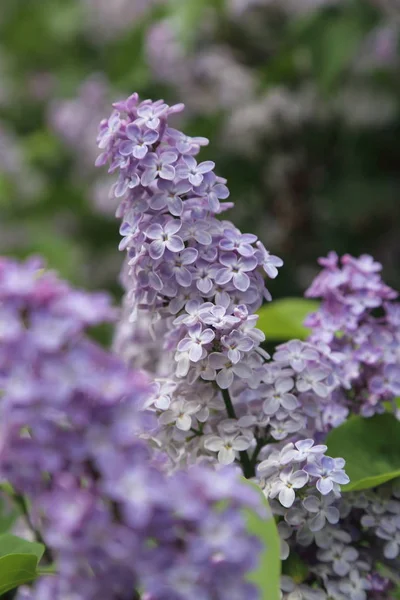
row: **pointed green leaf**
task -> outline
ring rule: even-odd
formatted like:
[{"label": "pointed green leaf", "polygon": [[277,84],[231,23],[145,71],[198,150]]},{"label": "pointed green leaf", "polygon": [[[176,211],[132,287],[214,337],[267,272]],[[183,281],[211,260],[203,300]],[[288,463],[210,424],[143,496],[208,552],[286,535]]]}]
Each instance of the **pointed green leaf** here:
[{"label": "pointed green leaf", "polygon": [[328,454],[334,457],[343,457],[346,461],[346,471],[350,479],[350,484],[341,487],[343,491],[350,491],[361,490],[375,487],[400,476],[400,423],[392,414],[381,414],[371,418],[353,417],[331,432],[327,437]]},{"label": "pointed green leaf", "polygon": [[36,577],[37,569],[37,557],[33,554],[8,554],[8,555],[0,557],[0,596],[8,591],[26,583],[33,581]]},{"label": "pointed green leaf", "polygon": [[7,555],[16,554],[30,554],[36,557],[36,563],[38,563],[42,557],[45,549],[43,544],[36,542],[31,542],[10,534],[2,534],[0,537],[0,558]]},{"label": "pointed green leaf", "polygon": [[285,341],[291,339],[305,339],[310,331],[302,325],[307,315],[318,309],[319,303],[315,301],[301,298],[286,298],[274,301],[261,307],[258,312],[259,316],[257,327],[263,331],[267,340],[280,340]]},{"label": "pointed green leaf", "polygon": [[249,575],[249,580],[258,586],[261,591],[261,600],[279,600],[280,596],[280,576],[281,572],[280,549],[280,542],[276,524],[266,498],[255,484],[248,482],[251,485],[255,487],[260,494],[262,501],[266,508],[266,517],[263,518],[253,511],[246,510],[248,522],[248,530],[260,539],[264,547],[257,569]]}]

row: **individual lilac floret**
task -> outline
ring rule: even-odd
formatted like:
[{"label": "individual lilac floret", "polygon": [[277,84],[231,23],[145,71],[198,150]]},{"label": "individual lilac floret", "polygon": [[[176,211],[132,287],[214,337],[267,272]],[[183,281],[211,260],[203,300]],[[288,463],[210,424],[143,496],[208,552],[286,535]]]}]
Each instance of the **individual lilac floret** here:
[{"label": "individual lilac floret", "polygon": [[170,250],[172,252],[179,252],[185,248],[182,239],[175,234],[180,231],[181,225],[180,221],[170,220],[163,227],[161,224],[157,223],[152,224],[146,231],[146,235],[151,241],[149,248],[149,254],[152,259],[156,260],[162,257],[166,249]]},{"label": "individual lilac floret", "polygon": [[143,132],[136,124],[131,124],[126,129],[126,134],[128,138],[128,141],[122,143],[119,150],[120,154],[127,157],[132,156],[137,159],[143,159],[148,152],[149,147],[157,141],[158,137],[158,133],[154,131],[149,131]]},{"label": "individual lilac floret", "polygon": [[144,159],[142,164],[145,169],[141,179],[142,186],[147,186],[158,177],[165,180],[173,180],[175,176],[175,168],[171,165],[177,161],[177,154],[173,152],[161,152],[160,154],[154,153],[148,153]]},{"label": "individual lilac floret", "polygon": [[303,506],[308,512],[312,514],[312,518],[309,520],[308,525],[311,531],[316,532],[322,530],[327,521],[331,524],[338,524],[340,517],[339,509],[332,505],[336,498],[332,493],[331,495],[327,495],[320,498],[314,495],[309,496],[303,500]]},{"label": "individual lilac floret", "polygon": [[302,488],[307,484],[309,478],[307,472],[300,470],[293,472],[292,467],[284,468],[279,475],[279,480],[272,485],[270,497],[273,498],[278,496],[280,502],[285,508],[289,508],[293,505],[295,498],[295,490]]},{"label": "individual lilac floret", "polygon": [[319,357],[318,353],[311,345],[307,345],[298,340],[292,340],[279,346],[277,352],[273,355],[273,359],[278,362],[282,362],[289,365],[296,372],[300,373],[307,367],[307,361],[318,361]]},{"label": "individual lilac floret", "polygon": [[338,468],[335,460],[324,455],[319,462],[313,462],[306,465],[303,469],[311,476],[318,478],[316,486],[322,495],[328,495],[332,490],[337,490],[337,485],[346,485],[350,480],[342,468]]},{"label": "individual lilac floret", "polygon": [[202,330],[201,324],[195,324],[188,332],[188,336],[179,342],[177,349],[181,352],[187,352],[190,360],[194,362],[198,361],[206,355],[206,352],[203,346],[209,344],[214,339],[215,335],[211,328]]},{"label": "individual lilac floret", "polygon": [[195,187],[200,186],[203,181],[205,174],[213,170],[215,163],[211,161],[206,161],[198,164],[193,156],[183,156],[183,164],[178,164],[176,171],[179,178],[184,179],[188,179],[191,185]]},{"label": "individual lilac floret", "polygon": [[322,549],[318,551],[317,556],[323,562],[331,562],[334,571],[338,576],[342,577],[346,575],[351,571],[352,565],[357,559],[359,555],[358,551],[354,548],[350,546],[347,546],[339,542],[335,542],[329,549]]}]

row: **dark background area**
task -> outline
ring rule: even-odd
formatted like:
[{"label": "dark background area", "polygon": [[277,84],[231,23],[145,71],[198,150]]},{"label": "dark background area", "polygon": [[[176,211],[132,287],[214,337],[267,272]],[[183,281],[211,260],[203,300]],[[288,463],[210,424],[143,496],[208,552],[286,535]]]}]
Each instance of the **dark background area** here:
[{"label": "dark background area", "polygon": [[226,214],[240,229],[257,233],[269,250],[285,259],[285,267],[270,287],[274,297],[301,294],[317,271],[316,258],[334,248],[338,253],[371,253],[384,264],[386,280],[395,287],[400,285],[399,191],[400,187],[400,2],[394,0],[42,0],[0,0],[0,253],[22,256],[40,252],[65,277],[86,288],[106,288],[119,295],[116,279],[123,258],[118,252],[118,223],[114,220],[115,201],[107,196],[112,179],[92,166],[97,154],[95,139],[99,121],[111,112],[111,102],[138,90],[142,97],[185,103],[188,109],[175,125],[191,134],[208,136],[211,142],[201,156],[215,160],[218,174],[227,178],[236,209]]}]

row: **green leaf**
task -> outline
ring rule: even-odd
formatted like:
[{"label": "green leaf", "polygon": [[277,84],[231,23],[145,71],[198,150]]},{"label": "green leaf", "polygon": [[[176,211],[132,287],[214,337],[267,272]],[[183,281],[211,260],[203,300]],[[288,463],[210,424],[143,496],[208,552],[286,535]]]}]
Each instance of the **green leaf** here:
[{"label": "green leaf", "polygon": [[38,564],[44,552],[44,548],[43,544],[28,541],[10,534],[4,534],[0,536],[0,595],[1,595],[12,589],[29,582],[33,581],[38,575]]},{"label": "green leaf", "polygon": [[295,582],[296,584],[300,584],[307,579],[309,573],[309,569],[306,563],[301,559],[299,555],[292,551],[291,551],[289,556],[283,563],[282,567],[284,575],[289,575]]},{"label": "green leaf", "polygon": [[400,423],[392,414],[381,414],[371,418],[353,417],[331,432],[328,436],[327,441],[329,455],[336,457],[343,457],[346,461],[345,469],[350,479],[350,483],[342,487],[343,491],[363,490],[377,486],[400,476]]},{"label": "green leaf", "polygon": [[18,517],[20,513],[5,492],[0,492],[0,534],[9,531],[12,526]]},{"label": "green leaf", "polygon": [[262,518],[255,512],[250,510],[246,510],[249,532],[258,537],[261,541],[264,547],[261,556],[259,564],[256,570],[249,574],[248,579],[259,587],[261,591],[261,600],[279,600],[280,596],[280,578],[281,572],[280,549],[280,542],[276,524],[266,499],[256,484],[245,482],[253,486],[260,494],[263,504],[267,510],[266,517]]},{"label": "green leaf", "polygon": [[31,542],[10,534],[2,534],[0,537],[0,558],[12,554],[29,554],[36,557],[37,564],[42,557],[45,549],[43,544],[36,542]]},{"label": "green leaf", "polygon": [[173,0],[170,3],[170,16],[171,16],[178,35],[178,39],[187,49],[193,44],[199,31],[199,26],[208,10],[218,11],[222,11],[224,5],[223,0]]},{"label": "green leaf", "polygon": [[8,591],[26,583],[33,581],[36,577],[37,571],[37,559],[34,554],[10,554],[0,558],[0,596]]},{"label": "green leaf", "polygon": [[315,53],[315,60],[317,68],[317,75],[321,88],[325,91],[329,91],[336,83],[338,79],[348,67],[353,59],[356,51],[365,35],[364,27],[357,15],[343,14],[326,22],[324,27],[320,30],[317,42],[314,47]]},{"label": "green leaf", "polygon": [[258,312],[259,316],[257,327],[263,331],[267,340],[276,340],[305,339],[310,331],[302,323],[308,314],[318,309],[319,303],[316,301],[299,298],[284,298],[265,305],[260,308]]}]

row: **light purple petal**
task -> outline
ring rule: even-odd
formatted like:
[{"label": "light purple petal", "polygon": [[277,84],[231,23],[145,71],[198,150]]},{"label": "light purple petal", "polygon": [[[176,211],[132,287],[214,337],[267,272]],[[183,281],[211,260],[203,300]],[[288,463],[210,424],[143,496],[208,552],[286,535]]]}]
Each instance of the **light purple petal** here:
[{"label": "light purple petal", "polygon": [[181,216],[181,215],[183,211],[183,203],[180,197],[178,196],[173,196],[172,198],[170,197],[166,197],[168,207],[171,213],[175,216]]},{"label": "light purple petal", "polygon": [[286,486],[280,491],[279,496],[279,500],[282,505],[286,508],[290,508],[293,504],[295,500],[295,494],[294,490]]},{"label": "light purple petal", "polygon": [[227,357],[226,356],[216,352],[210,354],[208,358],[209,364],[213,369],[220,369],[224,367],[227,361]]},{"label": "light purple petal", "polygon": [[164,231],[160,224],[156,223],[149,226],[146,231],[146,235],[151,239],[156,240],[161,240],[163,236]]},{"label": "light purple petal", "polygon": [[231,281],[233,274],[231,270],[227,268],[222,268],[217,271],[215,279],[218,284],[223,285],[224,285],[230,281]]},{"label": "light purple petal", "polygon": [[198,362],[202,357],[204,352],[200,344],[192,344],[189,351],[189,357],[192,362]]},{"label": "light purple petal", "polygon": [[159,174],[160,177],[166,180],[173,180],[175,176],[175,170],[173,166],[166,164],[165,166],[164,164]]},{"label": "light purple petal", "polygon": [[131,141],[125,141],[120,144],[118,149],[119,153],[123,156],[128,156],[132,154],[133,149],[134,145]]},{"label": "light purple petal", "polygon": [[165,249],[165,243],[160,240],[156,240],[152,241],[149,247],[149,253],[151,258],[155,260],[156,260],[162,257],[164,253]]},{"label": "light purple petal", "polygon": [[172,236],[172,237],[168,239],[165,243],[166,247],[172,252],[179,252],[184,249],[184,244],[182,240],[179,236]]},{"label": "light purple petal", "polygon": [[291,475],[290,476],[289,480],[293,487],[298,489],[304,487],[308,481],[309,477],[308,473],[302,470],[300,470],[295,472]]},{"label": "light purple petal", "polygon": [[140,160],[141,159],[145,157],[148,152],[148,148],[146,145],[140,146],[138,145],[133,147],[132,153],[134,157]]},{"label": "light purple petal", "polygon": [[212,341],[215,337],[215,333],[210,329],[206,329],[202,332],[201,337],[202,343],[206,344]]},{"label": "light purple petal", "polygon": [[171,219],[173,220],[168,221],[164,227],[165,232],[169,235],[172,235],[176,233],[181,229],[182,223],[180,220],[176,219]]},{"label": "light purple petal", "polygon": [[281,396],[281,404],[286,410],[291,411],[298,407],[300,405],[299,404],[295,396],[287,393]]},{"label": "light purple petal", "polygon": [[184,267],[181,267],[180,269],[176,271],[176,279],[179,284],[184,287],[188,287],[191,285],[192,281],[192,275],[188,269]]},{"label": "light purple petal", "polygon": [[129,139],[135,142],[139,139],[141,135],[141,131],[137,124],[131,123],[126,128],[126,134]]},{"label": "light purple petal", "polygon": [[187,248],[182,251],[181,256],[182,264],[184,265],[188,265],[194,263],[198,256],[198,251],[194,248]]},{"label": "light purple petal", "polygon": [[212,161],[205,161],[201,163],[197,166],[197,168],[198,172],[203,174],[208,172],[215,168],[215,163]]},{"label": "light purple petal", "polygon": [[234,376],[232,371],[227,369],[222,369],[217,375],[216,380],[221,389],[225,389],[229,388],[232,384],[233,382]]},{"label": "light purple petal", "polygon": [[234,273],[233,276],[233,283],[236,289],[240,291],[244,292],[249,288],[250,284],[250,280],[247,274],[242,272],[240,273]]},{"label": "light purple petal", "polygon": [[157,193],[151,198],[150,203],[150,207],[155,210],[159,210],[165,207],[166,205],[166,195],[163,193]]},{"label": "light purple petal", "polygon": [[222,253],[220,257],[220,263],[224,265],[225,266],[233,266],[237,264],[238,260],[237,255],[233,252],[225,252],[227,253]]},{"label": "light purple petal", "polygon": [[333,488],[333,484],[332,480],[328,477],[326,478],[320,478],[317,482],[316,486],[322,495],[326,495],[330,493],[331,492]]}]

